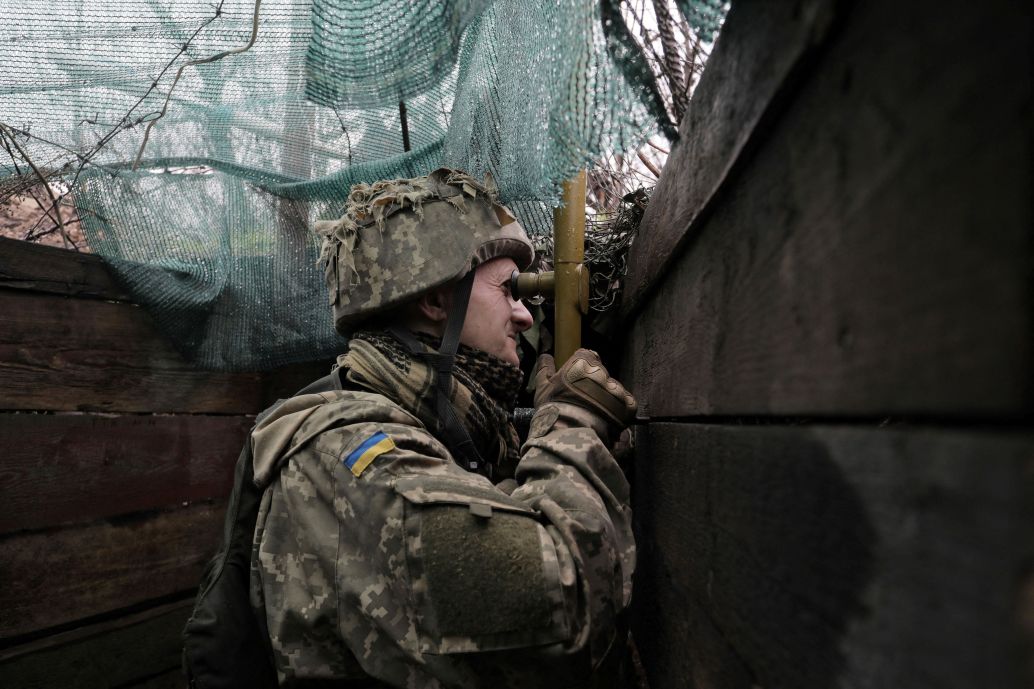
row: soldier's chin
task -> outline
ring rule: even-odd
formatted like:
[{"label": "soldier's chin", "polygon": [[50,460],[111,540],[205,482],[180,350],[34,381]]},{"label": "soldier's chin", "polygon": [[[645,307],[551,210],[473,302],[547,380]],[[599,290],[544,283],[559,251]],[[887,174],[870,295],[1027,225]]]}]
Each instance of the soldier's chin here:
[{"label": "soldier's chin", "polygon": [[520,367],[520,358],[517,349],[517,342],[510,338],[508,338],[509,342],[504,351],[500,356],[500,358],[509,363]]}]

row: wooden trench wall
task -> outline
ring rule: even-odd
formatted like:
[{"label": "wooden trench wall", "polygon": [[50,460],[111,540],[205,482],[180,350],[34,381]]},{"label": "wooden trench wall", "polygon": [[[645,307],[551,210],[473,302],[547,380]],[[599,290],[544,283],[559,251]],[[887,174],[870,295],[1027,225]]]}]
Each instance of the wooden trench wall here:
[{"label": "wooden trench wall", "polygon": [[634,504],[639,553],[633,620],[635,641],[654,689],[1005,688],[1034,687],[1034,457],[1032,363],[1034,295],[1031,207],[1030,8],[1026,3],[922,0],[916,2],[804,0],[797,2],[734,1],[632,250],[624,307],[627,330],[622,378],[637,394],[642,419],[635,432]]},{"label": "wooden trench wall", "polygon": [[[735,0],[632,251],[623,312],[627,325],[622,378],[641,400],[633,484],[639,556],[633,619],[634,637],[653,689],[966,688],[1020,688],[1034,684],[1034,384],[1034,248],[1031,241],[1030,16],[1023,3],[942,1]],[[213,373],[194,370],[179,357],[94,257],[0,239],[0,683],[5,687],[179,687],[179,636],[204,563],[215,549],[234,460],[256,412],[323,372],[323,365],[270,373]]]},{"label": "wooden trench wall", "polygon": [[305,365],[266,373],[214,373],[194,369],[157,333],[148,315],[115,283],[98,257],[0,238],[0,687],[182,687],[179,635],[189,613],[203,567],[217,547],[235,460],[257,412],[325,372],[327,365]]}]

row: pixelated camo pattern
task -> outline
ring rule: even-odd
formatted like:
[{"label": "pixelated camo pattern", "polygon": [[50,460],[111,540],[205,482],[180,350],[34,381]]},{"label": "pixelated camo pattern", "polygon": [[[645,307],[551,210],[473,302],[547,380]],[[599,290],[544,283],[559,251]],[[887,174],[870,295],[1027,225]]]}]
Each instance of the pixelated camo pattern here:
[{"label": "pixelated camo pattern", "polygon": [[379,181],[373,185],[361,184],[353,186],[342,218],[316,223],[317,234],[323,239],[319,263],[323,270],[337,329],[345,333],[347,326],[399,304],[427,290],[461,276],[484,261],[501,256],[511,256],[520,268],[526,268],[533,259],[533,248],[525,232],[507,208],[498,204],[497,191],[490,175],[484,185],[463,172],[441,167],[425,177]]},{"label": "pixelated camo pattern", "polygon": [[[585,686],[615,642],[615,618],[629,603],[635,559],[627,481],[604,445],[571,405],[552,403],[523,447],[514,490],[509,495],[483,476],[463,471],[416,417],[382,395],[354,390],[298,396],[280,405],[252,432],[256,483],[265,489],[253,544],[252,601],[267,621],[280,680],[372,676],[390,686],[418,688],[550,688]],[[341,459],[379,430],[392,438],[396,448],[380,456],[358,478],[343,466]]]},{"label": "pixelated camo pattern", "polygon": [[[476,446],[480,456],[489,463],[485,468],[495,480],[511,477],[519,458],[519,439],[510,421],[510,413],[515,405],[523,375],[518,366],[461,343],[456,353],[450,400]],[[349,352],[339,359],[342,368],[347,370],[348,379],[382,394],[399,403],[419,418],[425,427],[441,433],[432,388],[436,383],[434,372],[426,363],[414,360],[399,341],[384,331],[359,330],[352,335]],[[438,346],[438,338],[420,332],[414,333],[429,352]]]}]

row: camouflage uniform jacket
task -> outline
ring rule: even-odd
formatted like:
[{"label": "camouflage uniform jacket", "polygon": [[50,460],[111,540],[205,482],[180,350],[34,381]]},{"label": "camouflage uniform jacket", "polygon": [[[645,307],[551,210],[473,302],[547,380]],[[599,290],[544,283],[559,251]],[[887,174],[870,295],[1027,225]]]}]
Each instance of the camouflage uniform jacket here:
[{"label": "camouflage uniform jacket", "polygon": [[394,687],[540,687],[598,686],[600,664],[613,646],[623,645],[616,618],[629,603],[635,558],[627,479],[593,429],[600,420],[580,408],[566,403],[549,403],[538,409],[516,473],[516,487],[499,486],[456,465],[444,445],[398,404],[372,391],[336,391],[298,396],[285,401],[258,425],[252,435],[256,484],[264,490],[253,542],[251,600],[267,626],[281,685],[305,679],[375,678]]}]

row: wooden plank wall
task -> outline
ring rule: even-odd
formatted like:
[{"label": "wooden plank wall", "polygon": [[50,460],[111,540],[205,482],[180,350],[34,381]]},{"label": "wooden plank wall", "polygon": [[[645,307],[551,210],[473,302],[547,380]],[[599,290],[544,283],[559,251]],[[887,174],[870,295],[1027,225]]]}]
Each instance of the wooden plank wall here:
[{"label": "wooden plank wall", "polygon": [[329,361],[263,373],[215,373],[195,370],[156,332],[149,317],[114,283],[100,258],[0,238],[0,611],[0,683],[5,687],[181,687],[179,634],[188,614],[203,566],[217,546],[235,461],[255,414],[277,398],[287,395],[328,370]]},{"label": "wooden plank wall", "polygon": [[652,687],[701,689],[1034,687],[1034,254],[1031,206],[1030,8],[1022,3],[949,0],[767,2],[744,0],[733,5],[633,247],[623,310],[629,326],[623,375],[639,398],[641,421],[635,432],[634,506],[640,555],[633,629]]}]

